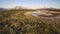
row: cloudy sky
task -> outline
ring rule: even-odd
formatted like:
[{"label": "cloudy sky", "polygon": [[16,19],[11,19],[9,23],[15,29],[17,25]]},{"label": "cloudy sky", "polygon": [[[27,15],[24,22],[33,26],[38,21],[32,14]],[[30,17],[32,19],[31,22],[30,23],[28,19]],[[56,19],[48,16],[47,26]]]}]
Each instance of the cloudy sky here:
[{"label": "cloudy sky", "polygon": [[16,6],[20,6],[32,8],[36,8],[49,7],[60,8],[60,0],[0,0],[0,8],[10,8]]}]

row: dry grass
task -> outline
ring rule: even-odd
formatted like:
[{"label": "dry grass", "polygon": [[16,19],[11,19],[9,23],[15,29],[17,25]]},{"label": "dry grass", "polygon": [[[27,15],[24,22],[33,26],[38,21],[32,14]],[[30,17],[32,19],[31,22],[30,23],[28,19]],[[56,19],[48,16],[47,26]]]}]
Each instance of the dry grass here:
[{"label": "dry grass", "polygon": [[0,34],[60,34],[60,19],[54,19],[50,20],[43,18],[39,18],[26,14],[29,16],[24,15],[25,12],[29,12],[26,10],[21,11],[19,10],[20,11],[13,10],[10,10],[6,11],[0,12]]}]

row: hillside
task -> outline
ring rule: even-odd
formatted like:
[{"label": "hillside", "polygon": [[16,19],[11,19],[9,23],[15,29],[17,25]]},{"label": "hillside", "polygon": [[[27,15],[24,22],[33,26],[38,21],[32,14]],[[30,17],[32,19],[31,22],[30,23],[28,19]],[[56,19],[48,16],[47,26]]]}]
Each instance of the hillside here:
[{"label": "hillside", "polygon": [[[33,12],[37,10],[6,10],[4,11],[0,11],[0,34],[60,34],[60,19],[51,19],[53,20],[43,18],[39,18],[29,15],[30,14],[25,15],[26,12]],[[46,11],[48,11],[47,9]],[[55,12],[55,14],[56,14],[56,13]],[[60,13],[59,14],[60,16]]]},{"label": "hillside", "polygon": [[42,9],[39,8],[35,10],[43,10],[54,11],[60,11],[60,9],[54,8],[40,8]]}]

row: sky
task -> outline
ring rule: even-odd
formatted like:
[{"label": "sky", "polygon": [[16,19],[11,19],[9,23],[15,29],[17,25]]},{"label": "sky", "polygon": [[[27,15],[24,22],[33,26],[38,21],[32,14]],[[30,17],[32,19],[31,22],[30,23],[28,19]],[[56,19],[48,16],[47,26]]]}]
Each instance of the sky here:
[{"label": "sky", "polygon": [[0,0],[0,8],[11,8],[15,6],[21,6],[29,8],[38,8],[49,7],[60,8],[60,0]]}]

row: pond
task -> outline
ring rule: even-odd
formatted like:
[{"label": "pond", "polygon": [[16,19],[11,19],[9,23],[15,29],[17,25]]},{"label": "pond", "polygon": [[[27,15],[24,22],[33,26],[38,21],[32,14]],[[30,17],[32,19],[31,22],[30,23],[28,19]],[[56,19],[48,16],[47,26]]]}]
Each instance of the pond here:
[{"label": "pond", "polygon": [[60,15],[50,13],[42,12],[26,12],[29,14],[36,17],[40,17],[49,19],[60,18]]}]

